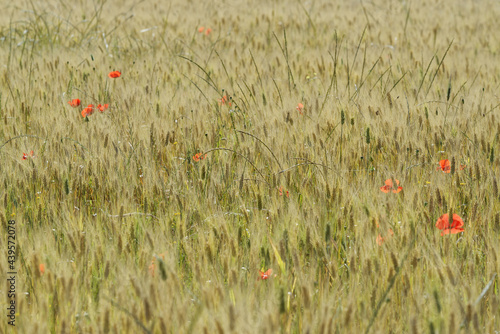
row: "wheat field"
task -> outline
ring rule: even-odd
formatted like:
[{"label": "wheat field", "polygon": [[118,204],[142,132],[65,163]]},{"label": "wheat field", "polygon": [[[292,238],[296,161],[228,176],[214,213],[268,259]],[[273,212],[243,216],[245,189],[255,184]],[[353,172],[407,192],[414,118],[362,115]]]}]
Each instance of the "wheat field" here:
[{"label": "wheat field", "polygon": [[499,176],[500,42],[498,27],[500,5],[493,1],[281,1],[67,1],[2,1],[0,40],[1,65],[0,94],[1,257],[3,315],[1,333],[499,333],[500,209]]}]

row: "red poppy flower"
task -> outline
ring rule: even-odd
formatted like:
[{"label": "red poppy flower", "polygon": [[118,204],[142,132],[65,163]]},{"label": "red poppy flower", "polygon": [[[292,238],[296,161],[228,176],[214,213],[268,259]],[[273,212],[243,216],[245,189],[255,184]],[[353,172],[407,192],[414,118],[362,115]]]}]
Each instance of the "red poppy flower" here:
[{"label": "red poppy flower", "polygon": [[[441,169],[444,173],[450,173],[451,171],[451,164],[449,160],[448,159],[444,159],[439,161],[440,166],[436,169],[439,170]],[[460,165],[459,169],[462,170],[466,168],[466,165]]]},{"label": "red poppy flower", "polygon": [[270,277],[272,273],[272,269],[268,269],[267,271],[263,272],[264,271],[259,271],[259,273],[261,277],[260,279],[263,280],[265,280],[269,278]]},{"label": "red poppy flower", "polygon": [[97,109],[101,112],[102,112],[108,108],[109,106],[109,104],[103,104],[105,105],[98,104]]},{"label": "red poppy flower", "polygon": [[206,28],[206,29],[205,31],[205,27],[202,26],[198,28],[198,32],[201,33],[205,32],[205,35],[208,36],[212,31],[212,29],[210,28]]},{"label": "red poppy flower", "polygon": [[67,102],[69,103],[71,107],[78,107],[81,103],[80,99],[74,99],[70,101]]},{"label": "red poppy flower", "polygon": [[228,102],[229,100],[227,96],[225,95],[221,98],[223,99],[219,99],[219,105],[225,105],[227,102],[228,106],[230,106],[232,105],[231,102]]},{"label": "red poppy flower", "polygon": [[296,108],[297,112],[298,110],[300,114],[303,115],[303,111],[304,105],[302,103],[298,103],[297,107]]},{"label": "red poppy flower", "polygon": [[90,104],[85,108],[83,109],[81,113],[83,117],[86,117],[92,115],[94,111],[94,106],[91,104]]},{"label": "red poppy flower", "polygon": [[[279,191],[279,195],[282,196],[283,194],[283,188],[284,187],[280,186]],[[289,198],[289,191],[286,191],[285,193],[287,198]]]},{"label": "red poppy flower", "polygon": [[376,241],[379,246],[380,246],[390,237],[394,235],[394,233],[392,229],[390,229],[388,230],[389,234],[384,238],[380,233],[377,237]]},{"label": "red poppy flower", "polygon": [[155,275],[156,265],[155,260],[154,258],[151,262],[150,266],[148,268],[149,272],[152,277],[156,276]]},{"label": "red poppy flower", "polygon": [[202,153],[198,153],[194,155],[193,158],[194,161],[197,162],[206,158],[207,154],[203,155]]},{"label": "red poppy flower", "polygon": [[[153,278],[155,276],[156,266],[156,261],[157,257],[155,256],[153,256],[153,258],[149,267],[148,268],[150,274]],[[159,254],[159,258],[160,256],[164,262],[165,258],[165,253],[161,253],[163,254]]]},{"label": "red poppy flower", "polygon": [[107,75],[111,78],[117,78],[121,76],[121,72],[117,71],[113,71],[111,72]]},{"label": "red poppy flower", "polygon": [[448,234],[456,234],[462,232],[464,232],[464,227],[463,229],[464,223],[460,216],[456,214],[453,214],[452,222],[450,226],[449,219],[449,214],[445,214],[438,218],[438,219],[436,223],[436,227],[441,230],[442,230],[441,235],[442,236]]},{"label": "red poppy flower", "polygon": [[27,154],[23,152],[23,155],[22,160],[26,160],[29,157],[34,158],[35,156],[34,157],[34,152],[32,149],[30,152],[30,155]]},{"label": "red poppy flower", "polygon": [[39,270],[41,275],[43,275],[45,272],[45,266],[42,262],[40,265],[39,263]]},{"label": "red poppy flower", "polygon": [[436,169],[438,170],[440,169],[445,173],[450,173],[451,171],[451,164],[449,160],[448,159],[444,159],[439,161],[440,166]]},{"label": "red poppy flower", "polygon": [[385,186],[381,187],[380,188],[381,191],[385,193],[389,193],[391,191],[394,193],[398,193],[403,189],[400,185],[399,187],[399,180],[395,179],[396,185],[395,187],[391,179],[387,179],[385,182]]}]

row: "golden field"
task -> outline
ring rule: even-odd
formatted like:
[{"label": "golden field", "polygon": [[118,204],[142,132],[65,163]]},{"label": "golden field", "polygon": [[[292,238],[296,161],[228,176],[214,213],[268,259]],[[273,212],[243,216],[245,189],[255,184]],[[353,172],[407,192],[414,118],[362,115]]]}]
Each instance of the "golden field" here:
[{"label": "golden field", "polygon": [[[0,273],[10,279],[0,289],[4,303],[0,333],[494,333],[500,332],[499,291],[500,252],[499,139],[500,36],[497,28],[500,6],[494,1],[288,1],[74,1],[24,1],[2,4],[0,32],[1,77],[0,82],[0,218],[2,231]],[[442,232],[443,214],[454,214],[462,223]],[[13,319],[7,316],[13,299],[15,307]]]}]

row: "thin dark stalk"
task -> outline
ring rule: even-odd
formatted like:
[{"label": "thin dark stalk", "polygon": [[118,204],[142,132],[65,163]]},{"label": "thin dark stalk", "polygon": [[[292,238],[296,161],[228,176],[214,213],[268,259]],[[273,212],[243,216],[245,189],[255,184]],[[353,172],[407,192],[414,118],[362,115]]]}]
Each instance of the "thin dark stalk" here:
[{"label": "thin dark stalk", "polygon": [[425,79],[429,70],[433,60],[437,53],[435,53],[429,62],[429,63],[423,76],[416,94],[415,97],[415,102],[417,101],[418,97],[418,96],[423,85]]},{"label": "thin dark stalk", "polygon": [[279,161],[273,152],[262,140],[250,133],[240,130],[235,130],[239,132],[250,136],[257,140],[266,147],[276,161],[280,169],[283,169]]},{"label": "thin dark stalk", "polygon": [[390,93],[397,85],[405,76],[408,72],[405,72],[394,84],[389,91],[385,94],[384,95],[390,94]]},{"label": "thin dark stalk", "polygon": [[[182,75],[189,80],[200,92],[203,96],[209,105],[211,104],[210,101],[203,91],[204,90],[201,90],[199,86],[197,84],[184,74]],[[216,109],[218,112],[220,117],[220,111]]]},{"label": "thin dark stalk", "polygon": [[308,20],[312,27],[314,32],[314,36],[316,37],[317,36],[317,32],[316,27],[313,22],[309,14],[309,13],[304,6],[300,0],[297,1],[303,10],[305,14],[308,19]]},{"label": "thin dark stalk", "polygon": [[[325,97],[322,104],[321,109],[318,116],[318,120],[321,115],[323,111],[327,100],[333,86],[334,82],[336,78],[335,67],[336,69],[336,60],[334,60],[334,72],[332,76],[330,84],[325,95]],[[334,59],[330,52],[329,53],[332,58],[332,60]]]},{"label": "thin dark stalk", "polygon": [[365,334],[369,333],[370,330],[375,320],[377,315],[386,299],[390,291],[393,287],[397,277],[398,277],[407,258],[415,243],[416,239],[414,236],[413,239],[404,256],[400,264],[396,269],[396,271],[394,275],[391,279],[387,288],[382,296],[379,300],[371,318],[368,326],[365,332]]},{"label": "thin dark stalk", "polygon": [[251,51],[249,51],[249,52],[251,56],[252,61],[254,65],[256,72],[258,76],[259,81],[262,91],[264,91],[264,89],[262,81],[259,70],[258,69],[258,68],[253,55]]},{"label": "thin dark stalk", "polygon": [[242,89],[238,82],[236,82],[236,86],[237,85],[245,100],[241,102],[246,103],[246,106],[244,107],[248,107],[250,104],[247,97],[245,93]]},{"label": "thin dark stalk", "polygon": [[255,104],[257,104],[255,97],[247,83],[244,79],[241,79],[243,83],[247,89],[251,97]]},{"label": "thin dark stalk", "polygon": [[382,78],[391,68],[391,66],[389,66],[380,76],[377,80],[372,86],[369,92],[370,94],[373,89],[378,83]]},{"label": "thin dark stalk", "polygon": [[273,33],[274,36],[281,50],[287,64],[287,71],[289,87],[289,91],[291,92],[291,84],[293,84],[293,88],[295,88],[295,84],[293,76],[289,62],[287,46],[286,32],[285,28],[283,31],[284,35],[284,48],[281,44],[278,38],[274,32]]},{"label": "thin dark stalk", "polygon": [[211,84],[209,84],[213,89],[219,93],[221,93],[220,92],[216,84],[210,76],[211,75],[204,70],[199,64],[192,60],[188,58],[181,55],[178,56],[192,63],[200,69],[207,77],[211,82]]},{"label": "thin dark stalk", "polygon": [[351,77],[355,62],[360,48],[360,46],[364,36],[367,29],[367,25],[365,25],[365,27],[363,31],[357,47],[356,50],[352,64],[350,69],[349,76],[350,77]]},{"label": "thin dark stalk", "polygon": [[0,150],[7,144],[12,141],[19,138],[23,138],[27,137],[30,138],[45,139],[34,135],[20,135],[12,138],[11,138],[5,142],[0,146]]},{"label": "thin dark stalk", "polygon": [[443,63],[446,56],[453,43],[453,40],[452,40],[449,45],[440,61],[436,70],[433,77],[432,78],[426,93],[425,97],[427,96],[429,92],[434,80],[438,73],[440,68]]},{"label": "thin dark stalk", "polygon": [[366,81],[366,80],[370,75],[377,64],[380,60],[380,56],[373,65],[369,71],[366,77],[363,79],[356,92],[352,94],[349,100],[351,101],[356,94],[359,94],[360,89],[361,89]]},{"label": "thin dark stalk", "polygon": [[105,296],[103,296],[104,299],[111,303],[112,306],[123,312],[132,318],[139,327],[146,333],[152,333],[151,331],[147,329],[145,325],[141,322],[137,316],[133,314],[129,311],[120,305],[109,298],[108,298]]},{"label": "thin dark stalk", "polygon": [[263,180],[267,183],[270,188],[271,186],[271,185],[267,180],[259,169],[246,157],[240,153],[239,153],[234,150],[226,148],[213,148],[203,152],[203,154],[207,154],[214,151],[220,151],[218,150],[225,151],[229,151],[243,158],[259,173]]},{"label": "thin dark stalk", "polygon": [[226,67],[224,62],[217,51],[214,49],[215,54],[217,55],[222,65],[226,75],[231,84],[232,87],[231,87],[234,92],[233,82],[232,78],[229,75]]},{"label": "thin dark stalk", "polygon": [[276,88],[277,89],[281,104],[281,108],[283,108],[283,101],[281,92],[274,79],[273,77],[272,80]]}]

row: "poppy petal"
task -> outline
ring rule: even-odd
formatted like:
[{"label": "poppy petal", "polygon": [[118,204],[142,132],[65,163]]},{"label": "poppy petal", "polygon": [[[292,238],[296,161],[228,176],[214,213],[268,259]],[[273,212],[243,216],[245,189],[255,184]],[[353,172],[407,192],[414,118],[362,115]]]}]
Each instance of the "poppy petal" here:
[{"label": "poppy petal", "polygon": [[228,106],[230,106],[232,105],[231,102],[228,102],[229,99],[228,98],[225,94],[220,100],[219,98],[219,105],[225,105],[227,102]]},{"label": "poppy petal", "polygon": [[402,191],[403,188],[400,186],[398,188],[393,190],[393,193],[400,193],[398,192]]},{"label": "poppy petal", "polygon": [[68,101],[68,105],[69,103],[71,107],[76,107],[80,105],[81,103],[80,99],[74,99],[70,101]]},{"label": "poppy petal", "polygon": [[107,75],[111,78],[117,78],[121,76],[121,72],[117,71],[113,71],[111,72]]},{"label": "poppy petal", "polygon": [[387,185],[385,186],[380,187],[380,190],[385,193],[389,193],[391,187],[388,187]]},{"label": "poppy petal", "polygon": [[82,117],[86,117],[92,115],[93,111],[94,113],[93,106],[94,105],[89,105],[89,106],[83,109],[81,113],[82,115]]},{"label": "poppy petal", "polygon": [[192,157],[195,162],[197,162],[206,158],[207,154],[203,155],[202,153],[197,153]]},{"label": "poppy petal", "polygon": [[453,221],[451,225],[451,228],[460,228],[465,225],[461,217],[456,214],[453,214]]},{"label": "poppy petal", "polygon": [[148,267],[150,275],[153,277],[155,276],[155,273],[156,265],[154,260],[152,260],[152,261],[149,267]]},{"label": "poppy petal", "polygon": [[443,236],[449,234],[456,234],[466,231],[462,228],[452,228],[450,229],[446,229],[441,232],[441,236]]},{"label": "poppy petal", "polygon": [[108,108],[109,104],[105,104],[103,105],[99,104],[97,107],[97,109],[101,112],[102,112]]},{"label": "poppy petal", "polygon": [[440,167],[436,168],[441,170],[446,173],[450,173],[451,171],[451,164],[449,160],[448,159],[444,159],[439,161]]},{"label": "poppy petal", "polygon": [[438,219],[436,223],[436,227],[439,229],[443,230],[449,227],[448,215],[447,213],[438,218]]},{"label": "poppy petal", "polygon": [[260,275],[262,280],[268,279],[272,273],[272,269],[268,269],[266,272],[260,271],[259,272]]},{"label": "poppy petal", "polygon": [[437,223],[436,221],[436,226],[437,228],[442,230],[442,231],[441,235],[450,234],[454,234],[459,233],[464,231],[464,227],[463,229],[464,223],[462,219],[459,215],[455,214],[453,214],[453,220],[451,224],[449,222],[449,214],[445,214],[440,217],[439,217]]}]

